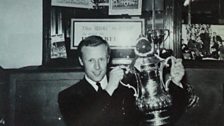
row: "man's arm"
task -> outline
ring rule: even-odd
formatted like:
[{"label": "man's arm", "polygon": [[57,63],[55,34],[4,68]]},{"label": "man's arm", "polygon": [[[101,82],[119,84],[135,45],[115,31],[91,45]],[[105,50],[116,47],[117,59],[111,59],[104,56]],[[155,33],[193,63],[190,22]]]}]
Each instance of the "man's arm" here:
[{"label": "man's arm", "polygon": [[[192,87],[188,84],[186,82],[182,83],[183,77],[185,73],[184,67],[182,63],[182,59],[178,59],[172,58],[172,64],[170,72],[171,82],[174,86],[170,90],[170,91],[172,95],[176,101],[176,102],[180,102],[184,103],[183,107],[184,106],[188,108],[195,107],[197,105],[199,98],[200,97],[196,96],[194,92]],[[170,85],[169,89],[171,87]],[[175,87],[176,86],[178,87]]]}]

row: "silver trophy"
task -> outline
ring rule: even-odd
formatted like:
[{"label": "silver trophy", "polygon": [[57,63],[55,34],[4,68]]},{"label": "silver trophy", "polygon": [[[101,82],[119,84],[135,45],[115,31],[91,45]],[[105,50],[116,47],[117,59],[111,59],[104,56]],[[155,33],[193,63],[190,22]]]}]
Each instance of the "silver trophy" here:
[{"label": "silver trophy", "polygon": [[129,67],[129,74],[134,75],[135,79],[135,86],[124,81],[120,81],[123,85],[133,89],[135,92],[134,96],[136,97],[136,105],[139,111],[143,112],[144,118],[141,125],[149,126],[159,126],[167,124],[171,121],[170,111],[172,106],[172,100],[171,96],[168,91],[169,90],[168,86],[171,80],[164,81],[163,71],[164,67],[168,64],[168,61],[172,58],[170,57],[164,59],[160,57],[157,53],[157,49],[155,47],[162,43],[164,40],[165,36],[164,32],[158,31],[152,31],[152,34],[149,34],[152,40],[153,41],[149,41],[147,37],[141,37],[137,40],[137,44],[135,50],[136,57],[132,62]]},{"label": "silver trophy", "polygon": [[[140,126],[159,126],[172,124],[177,114],[175,110],[175,113],[173,107],[176,105],[172,96],[169,91],[169,85],[171,82],[172,78],[170,75],[170,69],[167,74],[163,71],[168,67],[169,69],[173,66],[172,61],[176,61],[176,58],[172,56],[165,58],[160,57],[160,47],[163,42],[168,38],[169,34],[169,29],[155,29],[155,0],[152,0],[152,29],[147,32],[147,37],[138,37],[136,46],[134,50],[136,55],[129,66],[128,71],[124,77],[125,78],[119,82],[123,85],[134,90],[134,95],[136,99],[135,102],[137,108],[143,115]],[[194,107],[198,102],[198,98],[193,92],[192,88],[189,85],[186,89],[188,93],[187,106]]]}]

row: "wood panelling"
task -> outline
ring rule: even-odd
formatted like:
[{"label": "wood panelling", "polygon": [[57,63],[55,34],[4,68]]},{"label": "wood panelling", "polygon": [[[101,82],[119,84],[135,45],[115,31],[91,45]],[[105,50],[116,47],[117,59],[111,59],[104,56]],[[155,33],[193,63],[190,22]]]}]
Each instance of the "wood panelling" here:
[{"label": "wood panelling", "polygon": [[4,123],[5,123],[7,116],[8,107],[7,109],[8,102],[8,94],[9,96],[8,88],[9,90],[8,83],[8,76],[6,72],[0,70],[0,126]]},{"label": "wood panelling", "polygon": [[186,75],[189,84],[190,83],[193,87],[195,91],[195,92],[199,97],[199,106],[198,106],[193,109],[186,112],[178,122],[178,126],[224,126],[224,96],[223,92],[224,80],[224,70],[222,69],[199,69],[197,68],[193,69],[188,68],[187,70],[186,68]]},{"label": "wood panelling", "polygon": [[[65,126],[61,119],[61,115],[58,108],[57,98],[58,92],[80,80],[83,76],[83,72],[75,72],[75,69],[74,72],[22,72],[12,73],[10,76],[10,108],[9,115],[10,117],[8,122],[9,126],[53,126]],[[195,107],[195,108],[184,113],[175,126],[224,126],[224,96],[223,92],[224,80],[224,69],[222,68],[218,69],[214,68],[205,69],[207,68],[186,68],[186,76],[187,82],[191,84],[194,88],[195,92],[200,98],[199,102],[199,106]]]},{"label": "wood panelling", "polygon": [[10,126],[64,126],[61,115],[59,110],[57,101],[58,93],[62,90],[79,81],[83,77],[83,73],[79,72],[69,72],[59,73],[61,72],[53,73],[46,73],[43,72],[39,73],[21,73],[11,74],[10,79],[10,122],[9,121]]}]

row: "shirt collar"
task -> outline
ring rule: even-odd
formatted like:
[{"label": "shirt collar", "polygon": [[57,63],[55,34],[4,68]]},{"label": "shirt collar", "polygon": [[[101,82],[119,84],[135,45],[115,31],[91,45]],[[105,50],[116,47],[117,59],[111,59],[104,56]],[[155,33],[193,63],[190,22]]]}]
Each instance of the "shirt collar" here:
[{"label": "shirt collar", "polygon": [[[85,77],[85,78],[90,85],[92,85],[95,90],[98,91],[98,86],[97,86],[95,81],[91,80],[86,74]],[[105,75],[102,80],[99,82],[101,85],[102,89],[105,89],[107,85],[107,81],[108,83],[107,78]]]}]

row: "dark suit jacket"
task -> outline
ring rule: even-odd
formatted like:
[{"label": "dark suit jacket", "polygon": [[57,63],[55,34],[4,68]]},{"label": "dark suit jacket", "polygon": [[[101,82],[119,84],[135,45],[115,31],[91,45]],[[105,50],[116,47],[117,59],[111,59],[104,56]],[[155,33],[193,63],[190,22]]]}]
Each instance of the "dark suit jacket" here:
[{"label": "dark suit jacket", "polygon": [[[58,98],[59,107],[64,119],[65,123],[69,126],[138,126],[142,119],[144,119],[144,115],[137,110],[135,103],[135,97],[133,96],[134,92],[133,90],[123,86],[120,83],[118,88],[114,91],[113,96],[109,96],[109,94],[105,91],[100,92],[96,92],[94,88],[83,78],[81,81],[66,89],[60,92]],[[178,87],[171,83],[170,88],[170,93],[172,97],[173,101],[173,111],[172,111],[174,122],[185,110],[187,103],[188,96],[186,91]],[[132,83],[136,82],[134,77],[130,76],[127,83]]]},{"label": "dark suit jacket", "polygon": [[113,97],[109,96],[106,91],[98,92],[96,92],[94,88],[84,79],[81,80],[81,81],[66,89],[60,92],[58,98],[59,107],[62,114],[64,120],[67,125],[68,126],[117,126],[134,125],[132,126],[137,125],[138,114],[137,116],[135,110],[136,110],[133,103],[134,98],[132,92],[133,91],[131,91],[125,87],[119,86],[118,88],[114,93]]}]

